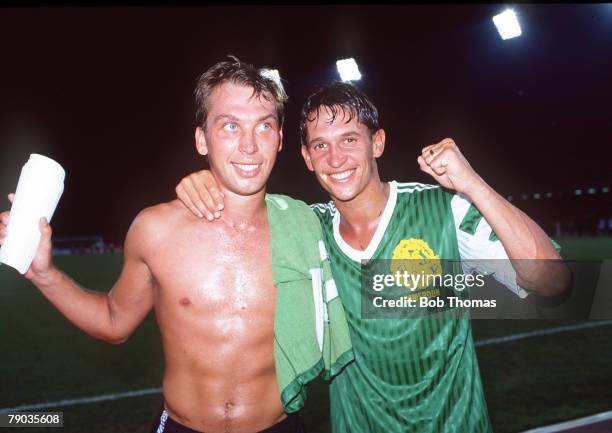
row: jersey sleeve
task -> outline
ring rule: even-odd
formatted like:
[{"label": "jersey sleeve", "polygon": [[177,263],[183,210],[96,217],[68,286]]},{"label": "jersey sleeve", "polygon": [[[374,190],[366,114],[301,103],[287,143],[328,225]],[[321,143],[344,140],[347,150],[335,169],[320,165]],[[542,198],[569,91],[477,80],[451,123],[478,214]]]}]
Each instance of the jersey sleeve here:
[{"label": "jersey sleeve", "polygon": [[516,273],[500,240],[496,236],[489,224],[479,211],[464,194],[456,193],[451,200],[451,206],[454,220],[459,252],[462,260],[462,266],[465,273],[476,272],[485,275],[491,275],[511,291],[521,298],[527,297],[528,292],[516,283]]}]

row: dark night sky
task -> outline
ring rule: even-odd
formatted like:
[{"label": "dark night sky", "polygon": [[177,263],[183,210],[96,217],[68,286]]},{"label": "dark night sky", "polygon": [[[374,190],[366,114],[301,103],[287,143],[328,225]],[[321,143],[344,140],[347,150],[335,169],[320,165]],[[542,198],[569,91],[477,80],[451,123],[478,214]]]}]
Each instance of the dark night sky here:
[{"label": "dark night sky", "polygon": [[290,96],[285,127],[285,146],[269,183],[269,191],[289,194],[308,201],[327,199],[298,156],[297,116],[302,102],[315,85],[336,80],[335,60],[354,56],[365,76],[359,84],[379,108],[388,139],[386,153],[380,161],[383,179],[431,182],[418,168],[416,158],[421,147],[452,136],[479,174],[503,194],[609,185],[612,179],[612,5],[518,5],[514,8],[522,22],[523,37],[502,42],[490,18],[504,9],[503,5],[369,6],[300,6],[20,8],[0,10],[0,188],[7,193],[15,188],[20,169],[30,153],[42,153],[59,161],[67,171],[65,191],[53,220],[56,236],[103,235],[108,240],[121,242],[131,221],[141,208],[174,198],[174,186],[183,175],[204,166],[193,145],[194,109],[192,94],[197,76],[229,53],[258,66],[279,68]]}]

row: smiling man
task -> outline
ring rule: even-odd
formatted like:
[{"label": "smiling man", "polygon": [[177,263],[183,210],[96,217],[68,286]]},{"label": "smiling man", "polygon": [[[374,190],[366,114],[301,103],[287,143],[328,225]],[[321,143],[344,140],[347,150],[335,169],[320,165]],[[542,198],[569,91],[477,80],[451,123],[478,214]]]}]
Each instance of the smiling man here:
[{"label": "smiling man", "polygon": [[[234,59],[215,64],[201,76],[196,87],[197,123],[195,137],[197,152],[208,157],[211,169],[228,206],[223,219],[215,224],[203,224],[177,200],[147,208],[134,219],[125,241],[123,270],[109,293],[87,292],[53,265],[51,255],[51,227],[41,218],[42,239],[35,258],[25,277],[34,283],[68,320],[95,338],[114,344],[125,342],[153,307],[162,338],[165,361],[163,384],[164,403],[151,432],[206,433],[303,432],[303,424],[296,412],[304,405],[304,386],[326,369],[328,376],[352,359],[344,314],[333,281],[321,238],[321,226],[307,205],[284,196],[265,195],[266,183],[282,145],[283,104],[287,98],[281,86],[251,66]],[[0,243],[5,238],[9,212],[0,213]],[[282,221],[302,227],[304,233],[285,232]]]},{"label": "smiling man", "polygon": [[[422,433],[487,433],[491,431],[468,315],[420,317],[411,319],[371,319],[362,314],[361,276],[367,263],[409,257],[411,252],[438,259],[465,260],[463,272],[490,274],[521,298],[533,292],[550,297],[562,292],[568,284],[568,273],[550,240],[537,224],[494,191],[472,168],[451,138],[423,148],[417,158],[420,167],[440,185],[380,181],[376,159],[385,151],[385,134],[378,121],[378,111],[368,98],[354,86],[344,83],[333,83],[310,95],[303,107],[300,119],[301,152],[308,169],[314,172],[320,184],[331,196],[332,202],[311,206],[322,224],[338,290],[346,311],[356,360],[331,382],[330,391],[332,430],[336,433],[400,433],[411,431]],[[179,197],[191,207],[197,207],[218,197],[210,174],[196,173],[184,179],[178,187]],[[543,266],[544,260],[530,260],[522,266],[509,266],[507,259],[549,259],[552,266]],[[504,272],[487,266],[492,262],[475,259],[506,259]]]}]

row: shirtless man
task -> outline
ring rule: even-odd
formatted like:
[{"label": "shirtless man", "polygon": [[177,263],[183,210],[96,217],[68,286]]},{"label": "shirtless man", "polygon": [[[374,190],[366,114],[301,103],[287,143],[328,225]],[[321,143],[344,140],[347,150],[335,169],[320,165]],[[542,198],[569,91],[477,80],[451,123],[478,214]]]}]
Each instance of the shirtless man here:
[{"label": "shirtless man", "polygon": [[[283,105],[287,97],[281,87],[252,67],[235,59],[214,65],[200,77],[196,90],[198,128],[195,132],[196,149],[202,155],[208,155],[210,166],[228,205],[223,217],[217,224],[204,224],[177,200],[144,209],[135,218],[125,240],[123,270],[109,293],[86,291],[53,265],[51,254],[51,228],[43,217],[40,222],[41,242],[31,266],[25,275],[69,321],[93,337],[114,344],[125,342],[151,309],[155,309],[162,340],[166,366],[163,379],[164,408],[152,430],[159,432],[302,432],[304,427],[298,415],[285,413],[281,400],[275,367],[275,291],[265,191],[266,183],[282,145]],[[0,243],[6,237],[9,211],[0,214]]]}]

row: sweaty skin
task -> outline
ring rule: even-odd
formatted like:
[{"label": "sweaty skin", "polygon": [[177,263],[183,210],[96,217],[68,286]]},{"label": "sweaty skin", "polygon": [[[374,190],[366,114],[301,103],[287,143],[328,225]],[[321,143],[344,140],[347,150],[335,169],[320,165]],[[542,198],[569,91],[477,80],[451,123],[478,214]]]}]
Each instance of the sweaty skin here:
[{"label": "sweaty skin", "polygon": [[223,219],[213,224],[203,224],[177,201],[156,206],[142,212],[143,237],[137,241],[144,261],[149,268],[153,278],[154,305],[162,339],[166,366],[163,382],[164,395],[170,417],[191,428],[207,432],[251,432],[261,430],[282,420],[285,416],[281,403],[276,379],[273,351],[275,289],[273,285],[268,223],[265,215],[256,223],[233,226]]},{"label": "sweaty skin", "polygon": [[[196,147],[201,155],[207,155],[230,207],[221,219],[212,224],[204,224],[177,200],[148,208],[139,213],[129,229],[124,245],[124,265],[118,280],[108,293],[92,292],[83,289],[53,265],[51,257],[51,229],[44,219],[40,221],[41,239],[36,255],[25,277],[33,282],[43,294],[68,320],[93,337],[116,344],[126,341],[151,309],[155,309],[162,340],[166,366],[163,381],[164,396],[170,417],[187,427],[208,433],[250,433],[270,427],[287,417],[281,403],[275,369],[274,345],[275,290],[273,283],[270,238],[265,201],[265,185],[282,144],[282,132],[276,114],[276,107],[269,99],[253,96],[253,88],[225,82],[215,88],[208,100],[209,110],[206,128],[196,127]],[[0,213],[0,244],[5,240],[9,211]]]},{"label": "sweaty skin", "polygon": [[[242,208],[248,212],[229,213],[214,223],[204,224],[177,200],[142,210],[130,227],[125,241],[123,270],[109,293],[85,291],[51,263],[51,227],[41,218],[41,243],[33,262],[26,275],[57,308],[74,324],[95,338],[116,344],[126,341],[150,310],[154,307],[162,339],[165,362],[163,382],[164,398],[170,417],[188,427],[208,433],[251,433],[274,425],[286,417],[279,394],[273,353],[275,304],[269,229],[264,200],[255,200]],[[5,240],[9,211],[0,213],[0,245]]]}]

